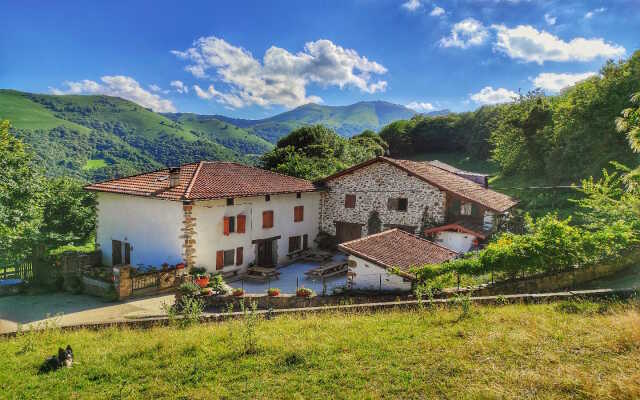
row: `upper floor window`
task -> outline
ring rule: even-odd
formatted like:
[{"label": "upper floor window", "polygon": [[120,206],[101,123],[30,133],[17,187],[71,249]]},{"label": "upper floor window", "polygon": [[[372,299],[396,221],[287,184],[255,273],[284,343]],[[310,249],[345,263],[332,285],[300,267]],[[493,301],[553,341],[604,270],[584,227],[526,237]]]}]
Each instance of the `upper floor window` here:
[{"label": "upper floor window", "polygon": [[471,216],[472,214],[472,208],[473,204],[469,202],[461,202],[460,209],[460,215],[467,216]]},{"label": "upper floor window", "polygon": [[402,212],[406,212],[408,208],[408,199],[406,198],[389,198],[388,201],[388,209]]},{"label": "upper floor window", "polygon": [[265,195],[265,202],[269,202],[270,200],[270,195]]},{"label": "upper floor window", "polygon": [[227,198],[226,201],[227,206],[233,206],[234,204],[234,198]]},{"label": "upper floor window", "polygon": [[304,206],[295,206],[294,209],[294,222],[299,222],[303,221],[304,217]]},{"label": "upper floor window", "polygon": [[296,194],[296,198],[300,199],[301,197],[301,193],[299,192],[297,193]]},{"label": "upper floor window", "polygon": [[345,208],[355,208],[356,202],[356,195],[354,194],[346,194],[345,197]]},{"label": "upper floor window", "polygon": [[263,228],[272,228],[274,225],[274,212],[270,210],[271,211],[263,211]]}]

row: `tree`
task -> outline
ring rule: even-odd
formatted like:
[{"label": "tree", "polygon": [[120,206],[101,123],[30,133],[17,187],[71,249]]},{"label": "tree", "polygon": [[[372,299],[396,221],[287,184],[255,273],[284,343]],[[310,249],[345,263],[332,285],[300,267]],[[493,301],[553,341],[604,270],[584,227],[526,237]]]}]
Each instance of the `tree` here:
[{"label": "tree", "polygon": [[95,232],[96,214],[96,202],[95,195],[84,190],[81,183],[73,178],[61,177],[49,180],[42,200],[43,210],[43,219],[40,231],[40,237],[46,247],[53,248],[69,244],[81,245],[87,242]]},{"label": "tree", "polygon": [[618,131],[626,134],[630,146],[633,151],[640,154],[640,91],[631,96],[631,102],[632,106],[623,110],[620,117],[616,118],[616,126]]},{"label": "tree", "polygon": [[40,190],[41,180],[32,164],[31,154],[26,150],[24,144],[10,133],[10,126],[9,121],[0,121],[0,265],[20,261],[28,256],[33,245],[37,240],[39,227],[41,222],[42,210],[40,203]]}]

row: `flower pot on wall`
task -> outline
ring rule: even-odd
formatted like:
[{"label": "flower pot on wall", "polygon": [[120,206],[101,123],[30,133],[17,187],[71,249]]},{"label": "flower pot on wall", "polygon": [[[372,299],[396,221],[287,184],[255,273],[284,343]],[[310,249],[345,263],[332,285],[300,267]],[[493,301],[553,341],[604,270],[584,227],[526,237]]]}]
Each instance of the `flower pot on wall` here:
[{"label": "flower pot on wall", "polygon": [[209,283],[209,276],[200,276],[195,279],[195,283],[202,288],[205,288]]}]

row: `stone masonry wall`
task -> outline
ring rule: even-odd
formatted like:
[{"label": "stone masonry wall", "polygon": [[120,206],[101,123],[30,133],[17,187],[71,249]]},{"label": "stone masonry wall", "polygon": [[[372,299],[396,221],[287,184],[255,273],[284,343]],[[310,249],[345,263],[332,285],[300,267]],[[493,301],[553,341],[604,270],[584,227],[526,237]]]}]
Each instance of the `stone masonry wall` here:
[{"label": "stone masonry wall", "polygon": [[[363,224],[362,231],[362,237],[367,235],[367,222],[372,211],[377,211],[381,221],[383,230],[389,228],[389,225],[399,225],[415,227],[417,234],[425,225],[430,226],[442,224],[445,218],[445,193],[433,186],[417,178],[398,168],[383,162],[378,162],[328,182],[328,190],[323,194],[321,204],[321,230],[332,235],[336,234],[335,221]],[[387,203],[389,198],[408,198],[408,210],[404,212],[388,209]],[[349,209],[345,207],[345,194],[356,194],[356,208]]]}]

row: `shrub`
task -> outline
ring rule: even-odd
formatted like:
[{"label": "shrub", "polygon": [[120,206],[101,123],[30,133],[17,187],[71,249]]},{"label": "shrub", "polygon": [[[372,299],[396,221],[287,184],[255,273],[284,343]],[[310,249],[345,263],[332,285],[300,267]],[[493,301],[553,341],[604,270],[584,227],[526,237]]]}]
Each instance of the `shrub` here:
[{"label": "shrub", "polygon": [[241,288],[236,288],[232,290],[232,295],[236,297],[242,297],[244,294],[244,290]]},{"label": "shrub", "polygon": [[213,288],[211,289],[219,294],[226,294],[227,288],[225,281],[221,274],[214,274],[208,285],[208,287]]},{"label": "shrub", "polygon": [[308,288],[302,287],[297,289],[296,294],[297,297],[310,297],[314,294],[313,290],[312,290]]},{"label": "shrub", "polygon": [[182,296],[191,297],[197,296],[200,292],[201,288],[199,286],[192,282],[184,282],[179,286],[178,291]]},{"label": "shrub", "polygon": [[276,297],[280,295],[280,289],[278,288],[269,288],[267,292],[268,292],[268,295],[272,297]]}]

